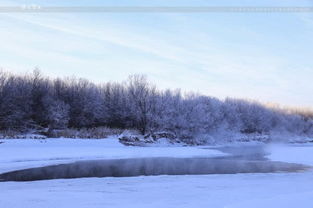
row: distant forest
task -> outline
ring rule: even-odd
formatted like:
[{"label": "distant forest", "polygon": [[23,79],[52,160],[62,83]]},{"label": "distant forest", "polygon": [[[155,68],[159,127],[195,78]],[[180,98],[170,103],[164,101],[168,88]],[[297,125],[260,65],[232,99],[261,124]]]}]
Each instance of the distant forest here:
[{"label": "distant forest", "polygon": [[144,75],[131,75],[128,79],[120,83],[111,82],[98,84],[79,78],[60,78],[52,79],[41,74],[39,70],[35,70],[31,73],[21,75],[0,71],[0,130],[4,131],[11,130],[26,132],[32,129],[48,128],[54,130],[72,128],[78,129],[85,128],[91,128],[103,126],[111,128],[130,129],[136,129],[142,134],[158,131],[166,131],[174,133],[181,138],[193,138],[206,135],[213,135],[225,132],[244,134],[272,134],[277,133],[301,136],[313,136],[313,114],[308,111],[272,108],[257,102],[228,98],[224,100],[192,93],[183,94],[180,90],[160,90],[148,81]]}]

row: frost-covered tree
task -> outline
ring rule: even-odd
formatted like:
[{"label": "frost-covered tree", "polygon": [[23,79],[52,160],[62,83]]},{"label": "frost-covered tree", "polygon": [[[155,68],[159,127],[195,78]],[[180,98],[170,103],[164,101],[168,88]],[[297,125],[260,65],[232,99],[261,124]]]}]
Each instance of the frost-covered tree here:
[{"label": "frost-covered tree", "polygon": [[2,73],[0,75],[0,129],[7,129],[22,130],[30,127],[32,123],[31,116],[31,89],[29,84],[27,80],[20,77]]},{"label": "frost-covered tree", "polygon": [[[61,86],[63,90],[59,93],[61,98],[60,99],[65,103],[70,106],[69,113],[70,118],[69,122],[69,126],[78,128],[95,126],[99,117],[101,110],[101,99],[99,90],[95,84],[83,79],[69,78],[64,81],[64,86]],[[59,88],[61,83],[58,83]]]},{"label": "frost-covered tree", "polygon": [[156,104],[154,100],[155,95],[156,91],[155,87],[148,83],[147,78],[142,75],[131,75],[126,83],[128,95],[128,101],[131,119],[133,123],[133,126],[137,127],[139,131],[144,135],[147,131],[152,126],[153,114],[153,110],[155,109],[154,105]]},{"label": "frost-covered tree", "polygon": [[62,101],[55,99],[51,99],[51,98],[45,101],[50,103],[49,104],[47,108],[47,116],[46,114],[49,126],[48,124],[49,129],[63,129],[68,127],[69,117],[69,109],[70,109],[69,105],[68,105]]},{"label": "frost-covered tree", "polygon": [[313,114],[310,110],[290,109],[284,109],[277,107],[271,107],[252,101],[228,98],[223,100],[191,93],[183,94],[178,90],[159,90],[142,75],[132,75],[123,83],[108,83],[96,84],[84,79],[78,79],[74,77],[50,79],[42,75],[39,70],[35,70],[32,74],[16,75],[0,71],[0,130],[14,129],[23,131],[28,129],[41,128],[57,129],[68,128],[91,128],[101,126],[106,126],[114,128],[133,128],[138,130],[143,134],[158,131],[168,131],[175,134],[180,138],[191,143],[198,138],[206,138],[206,135],[216,135],[226,132],[233,134],[270,134],[281,133],[293,135],[313,136]]},{"label": "frost-covered tree", "polygon": [[42,76],[40,71],[38,70],[40,69],[35,69],[32,74],[32,75],[29,76],[29,82],[31,85],[31,115],[32,121],[40,127],[47,127],[49,122],[47,117],[49,106],[50,103],[46,102],[45,101],[49,98],[51,90],[51,88],[50,90],[51,85],[50,81]]},{"label": "frost-covered tree", "polygon": [[116,83],[108,83],[106,84],[101,86],[102,108],[102,123],[110,127],[126,128],[129,123],[130,117],[127,95],[127,93],[124,86],[120,84]]}]

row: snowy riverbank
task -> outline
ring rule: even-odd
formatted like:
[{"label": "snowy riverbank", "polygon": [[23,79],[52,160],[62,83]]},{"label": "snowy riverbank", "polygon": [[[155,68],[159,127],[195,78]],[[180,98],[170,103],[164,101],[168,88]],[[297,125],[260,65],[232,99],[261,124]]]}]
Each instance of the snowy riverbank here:
[{"label": "snowy riverbank", "polygon": [[[132,208],[181,207],[247,208],[253,207],[258,208],[275,208],[279,207],[290,208],[298,207],[305,208],[311,208],[313,204],[311,199],[313,194],[313,170],[308,170],[304,172],[290,173],[265,173],[201,175],[159,176],[148,176],[117,178],[90,178],[66,179],[25,182],[0,182],[0,190],[1,194],[0,207],[26,208],[57,207],[61,208],[70,207],[84,208],[95,207],[128,207]],[[0,145],[0,168],[1,172],[10,170],[68,162],[79,160],[94,159],[166,156],[164,157],[194,157],[201,156],[212,157],[226,155],[216,150],[204,149],[197,147],[126,147],[118,143],[116,139],[98,140],[90,140],[49,139],[45,140],[1,140],[5,142]],[[313,166],[313,145],[271,145],[266,149],[269,153],[268,158],[272,160],[307,164]]]}]

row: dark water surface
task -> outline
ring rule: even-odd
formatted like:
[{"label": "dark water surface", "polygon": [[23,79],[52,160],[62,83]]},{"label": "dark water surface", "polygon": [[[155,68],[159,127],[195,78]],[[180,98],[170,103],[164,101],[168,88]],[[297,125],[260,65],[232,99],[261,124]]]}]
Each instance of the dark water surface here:
[{"label": "dark water surface", "polygon": [[288,163],[267,160],[264,158],[265,152],[263,148],[257,147],[240,147],[236,148],[230,147],[224,147],[219,149],[224,152],[231,153],[231,156],[211,158],[170,158],[166,157],[154,158],[140,158],[118,159],[103,160],[83,161],[66,164],[54,165],[43,167],[26,169],[0,174],[0,181],[29,181],[54,179],[93,177],[120,177],[162,175],[193,175],[216,174],[256,173],[291,172],[303,171],[309,167],[300,164]]}]

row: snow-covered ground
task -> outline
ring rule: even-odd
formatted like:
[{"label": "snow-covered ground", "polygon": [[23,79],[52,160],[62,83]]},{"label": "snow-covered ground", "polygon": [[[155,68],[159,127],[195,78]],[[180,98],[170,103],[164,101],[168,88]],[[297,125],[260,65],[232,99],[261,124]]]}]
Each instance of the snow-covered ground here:
[{"label": "snow-covered ground", "polygon": [[[290,207],[313,208],[313,170],[303,172],[291,173],[244,174],[214,175],[159,176],[148,176],[117,178],[95,178],[67,179],[27,182],[0,182],[0,207],[20,207],[27,208],[56,207],[60,208],[67,207],[129,207],[142,207],[146,208],[153,207],[202,207],[225,208],[267,208]],[[196,147],[125,147],[117,143],[115,139],[101,140],[77,140],[51,139],[43,140],[1,140],[6,142],[0,145],[0,173],[9,170],[80,160],[91,159],[166,156],[184,157],[209,156],[221,156],[225,154],[215,150],[203,149]],[[297,162],[313,166],[313,145],[271,145],[269,158],[276,161]]]},{"label": "snow-covered ground", "polygon": [[269,159],[277,161],[281,161],[295,163],[299,163],[313,166],[313,146],[312,142],[307,144],[298,144],[278,145],[270,145],[267,150],[271,153],[268,157]]}]

